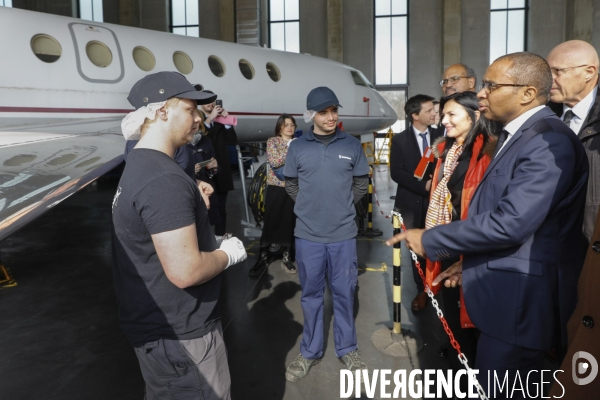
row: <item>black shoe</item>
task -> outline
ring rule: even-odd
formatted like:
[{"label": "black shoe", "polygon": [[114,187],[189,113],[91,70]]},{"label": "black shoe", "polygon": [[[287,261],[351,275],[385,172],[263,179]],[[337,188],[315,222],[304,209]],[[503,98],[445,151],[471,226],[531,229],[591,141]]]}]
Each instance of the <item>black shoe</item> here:
[{"label": "black shoe", "polygon": [[268,267],[272,261],[271,257],[267,251],[261,251],[258,259],[254,265],[249,271],[249,277],[257,277],[261,275]]},{"label": "black shoe", "polygon": [[290,274],[294,274],[298,272],[297,271],[296,267],[291,260],[289,254],[287,251],[283,253],[283,256],[281,264],[285,271]]}]

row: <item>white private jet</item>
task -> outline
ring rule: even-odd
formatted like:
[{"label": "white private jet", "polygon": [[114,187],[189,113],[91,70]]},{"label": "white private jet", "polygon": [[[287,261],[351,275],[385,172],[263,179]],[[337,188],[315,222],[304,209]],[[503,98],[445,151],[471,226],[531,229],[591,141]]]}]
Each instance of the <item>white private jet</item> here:
[{"label": "white private jet", "polygon": [[272,135],[276,119],[283,112],[298,116],[299,129],[309,129],[301,116],[306,109],[305,99],[311,88],[327,85],[334,90],[343,106],[340,116],[345,132],[356,135],[382,130],[397,121],[397,114],[378,93],[360,71],[343,64],[317,57],[123,26],[100,23],[10,8],[0,7],[0,180],[0,240],[118,165],[121,161],[125,143],[120,131],[121,118],[133,109],[126,99],[131,86],[145,74],[165,70],[179,70],[193,83],[198,83],[218,94],[228,112],[238,118],[237,132],[240,142],[261,142]]}]

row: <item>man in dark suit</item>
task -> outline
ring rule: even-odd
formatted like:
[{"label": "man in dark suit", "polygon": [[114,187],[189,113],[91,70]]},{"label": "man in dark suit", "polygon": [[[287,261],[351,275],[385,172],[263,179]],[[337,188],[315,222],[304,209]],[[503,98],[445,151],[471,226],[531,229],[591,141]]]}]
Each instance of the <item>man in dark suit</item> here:
[{"label": "man in dark suit", "polygon": [[578,136],[584,146],[590,165],[588,185],[584,216],[583,231],[585,239],[585,245],[589,244],[600,203],[600,92],[598,88],[599,57],[595,48],[587,42],[579,40],[573,40],[562,43],[551,50],[547,58],[553,77],[553,85],[550,95],[551,101],[559,106],[554,109],[561,118]]},{"label": "man in dark suit", "polygon": [[[465,300],[470,318],[480,331],[475,367],[479,369],[478,379],[484,388],[494,388],[494,372],[502,379],[507,373],[510,391],[518,375],[530,382],[540,382],[540,376],[527,376],[528,372],[542,369],[544,351],[550,349],[559,337],[563,345],[566,341],[566,323],[575,307],[577,282],[583,263],[583,253],[579,244],[588,174],[588,162],[582,143],[565,124],[546,106],[552,85],[551,69],[543,58],[531,53],[515,53],[498,58],[487,70],[479,93],[480,109],[485,118],[503,123],[504,130],[499,139],[496,153],[471,201],[468,219],[426,230],[413,230],[395,236],[388,245],[404,239],[412,250],[433,260],[464,255],[463,263],[449,268],[440,276],[462,282]],[[504,390],[501,395],[524,395],[521,391],[509,393]]]},{"label": "man in dark suit", "polygon": [[[431,187],[431,176],[433,169],[433,162],[429,167],[422,180],[415,178],[414,173],[422,157],[424,150],[431,145],[439,136],[443,135],[443,130],[439,133],[431,132],[428,127],[434,122],[435,116],[433,108],[433,98],[425,95],[416,95],[407,100],[405,107],[405,113],[410,122],[409,128],[395,136],[392,141],[390,164],[391,177],[398,184],[394,207],[400,210],[405,224],[409,229],[418,228],[424,228],[425,217],[429,203],[429,191]],[[421,311],[427,303],[427,295],[424,291],[424,287],[414,261],[410,260],[413,267],[413,277],[417,287],[417,294],[411,304],[411,310],[416,311]],[[423,272],[425,267],[425,260],[421,257],[419,261]]]},{"label": "man in dark suit", "polygon": [[[226,234],[226,204],[228,192],[234,189],[232,172],[227,145],[233,145],[237,144],[237,134],[232,126],[222,124],[213,120],[220,116],[225,117],[228,115],[227,111],[214,102],[209,104],[200,106],[204,115],[203,120],[214,148],[217,162],[220,168],[219,172],[212,178],[215,184],[215,191],[217,195],[219,207],[219,212],[221,221],[215,225],[215,235],[220,236]],[[214,93],[210,91],[206,90],[205,92]]]}]

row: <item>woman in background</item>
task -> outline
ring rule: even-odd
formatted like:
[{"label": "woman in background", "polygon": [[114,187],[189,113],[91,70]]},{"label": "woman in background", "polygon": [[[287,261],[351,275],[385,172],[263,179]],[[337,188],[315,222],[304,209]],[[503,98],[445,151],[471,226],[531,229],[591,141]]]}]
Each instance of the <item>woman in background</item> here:
[{"label": "woman in background", "polygon": [[293,263],[294,257],[294,238],[293,233],[295,224],[294,203],[285,190],[285,181],[278,178],[273,169],[278,169],[284,165],[287,152],[295,131],[296,125],[295,119],[286,113],[278,118],[275,129],[275,137],[268,138],[267,145],[267,161],[270,167],[267,176],[267,190],[265,202],[265,212],[263,229],[260,242],[260,251],[258,259],[249,272],[249,276],[253,277],[260,276],[273,260],[268,251],[271,243],[277,243],[283,246],[284,250],[283,254],[282,265],[288,273],[296,273],[296,268]]}]

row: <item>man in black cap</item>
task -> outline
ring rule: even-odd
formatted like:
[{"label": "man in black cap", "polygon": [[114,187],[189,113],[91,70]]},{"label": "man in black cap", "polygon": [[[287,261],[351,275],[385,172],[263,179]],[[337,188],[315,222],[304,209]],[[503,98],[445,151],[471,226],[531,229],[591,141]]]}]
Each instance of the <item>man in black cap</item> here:
[{"label": "man in black cap", "polygon": [[129,140],[141,137],[137,146],[130,153],[113,202],[113,273],[121,327],[134,347],[146,385],[146,399],[179,398],[230,399],[230,377],[221,325],[216,305],[221,287],[221,272],[228,267],[245,259],[246,255],[242,242],[235,238],[224,240],[219,247],[209,225],[207,207],[210,184],[197,185],[173,160],[175,150],[191,140],[200,122],[196,104],[214,101],[214,96],[196,90],[181,74],[174,72],[161,72],[144,77],[133,86],[128,99],[135,108],[122,122],[123,135]]},{"label": "man in black cap", "polygon": [[306,375],[312,366],[319,362],[323,355],[323,314],[325,281],[326,275],[333,295],[335,353],[350,371],[366,368],[358,353],[353,311],[358,271],[356,248],[357,230],[354,203],[360,200],[367,192],[369,167],[360,142],[337,128],[339,102],[333,91],[326,87],[317,87],[308,94],[305,122],[314,121],[310,131],[291,143],[287,154],[284,172],[286,180],[286,190],[295,201],[294,213],[297,217],[295,230],[298,273],[302,289],[301,303],[304,316],[304,332],[300,347],[301,352],[287,368],[286,380],[297,381]]}]

